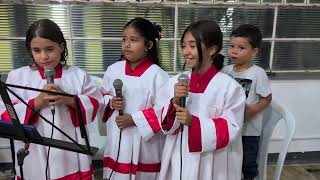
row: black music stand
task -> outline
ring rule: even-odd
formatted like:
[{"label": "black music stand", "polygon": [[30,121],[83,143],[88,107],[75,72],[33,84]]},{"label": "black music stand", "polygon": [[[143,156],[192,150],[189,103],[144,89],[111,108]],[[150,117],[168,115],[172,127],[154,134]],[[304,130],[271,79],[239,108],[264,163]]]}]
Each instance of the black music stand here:
[{"label": "black music stand", "polygon": [[[98,148],[94,147],[90,147],[83,119],[80,108],[79,98],[75,95],[60,93],[38,89],[3,83],[1,80],[0,83],[0,94],[6,108],[11,118],[12,122],[8,122],[0,120],[0,137],[9,139],[12,144],[13,140],[17,140],[25,142],[26,144],[25,148],[18,151],[17,154],[18,163],[20,167],[20,172],[23,179],[23,172],[22,168],[24,159],[28,154],[28,144],[33,143],[65,150],[89,155],[93,155],[98,152]],[[75,99],[76,105],[77,115],[79,119],[80,127],[81,137],[85,139],[86,145],[81,145],[52,123],[40,114],[34,108],[29,106],[26,102],[10,89],[7,87],[10,87],[48,93],[65,96],[72,97]],[[11,100],[7,91],[8,91],[17,98],[35,113],[39,115],[43,120],[50,124],[61,133],[67,137],[71,142],[70,142],[44,137],[41,136],[35,127],[28,125],[21,124],[19,120]],[[12,162],[15,163],[14,157]]]}]

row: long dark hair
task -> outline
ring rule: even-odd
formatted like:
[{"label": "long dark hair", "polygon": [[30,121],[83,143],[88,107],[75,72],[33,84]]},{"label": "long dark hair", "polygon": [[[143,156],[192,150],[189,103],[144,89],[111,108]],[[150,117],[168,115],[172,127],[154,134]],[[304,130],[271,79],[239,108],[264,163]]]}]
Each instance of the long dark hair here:
[{"label": "long dark hair", "polygon": [[60,57],[60,63],[65,64],[68,57],[68,51],[66,41],[62,32],[59,26],[54,22],[48,19],[41,19],[36,21],[31,25],[27,31],[26,36],[26,40],[25,45],[27,50],[33,59],[31,47],[31,42],[33,38],[38,37],[48,39],[59,44],[64,43],[64,49]]},{"label": "long dark hair", "polygon": [[195,39],[198,53],[199,55],[199,62],[200,66],[201,66],[203,59],[203,54],[201,44],[204,44],[205,48],[209,48],[215,46],[217,47],[217,50],[215,54],[211,56],[214,65],[218,70],[222,70],[224,60],[224,56],[220,54],[219,54],[222,48],[223,39],[223,35],[218,25],[215,21],[207,20],[202,20],[193,23],[186,28],[181,38],[181,44],[183,44],[183,40],[186,33],[190,32]]},{"label": "long dark hair", "polygon": [[156,64],[160,66],[160,62],[158,57],[157,40],[160,40],[160,33],[162,30],[161,26],[151,23],[149,20],[139,17],[133,19],[126,24],[123,29],[130,27],[134,28],[145,40],[145,45],[147,46],[149,41],[153,41],[153,45],[151,49],[148,49],[147,56],[151,58],[154,64]]}]

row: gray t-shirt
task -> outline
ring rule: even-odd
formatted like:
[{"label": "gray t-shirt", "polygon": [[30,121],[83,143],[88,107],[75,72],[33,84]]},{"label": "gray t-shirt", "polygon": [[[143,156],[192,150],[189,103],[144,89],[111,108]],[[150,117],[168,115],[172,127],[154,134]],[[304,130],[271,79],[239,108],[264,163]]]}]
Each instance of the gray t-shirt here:
[{"label": "gray t-shirt", "polygon": [[[235,72],[234,69],[234,65],[228,65],[230,66],[225,66],[221,71],[227,74],[228,74],[234,78],[239,84],[241,84],[245,92],[246,96],[246,103],[249,104],[256,104],[259,100],[259,96],[263,97],[267,97],[271,93],[271,89],[268,77],[267,76],[264,69],[263,69],[258,66],[254,65],[247,69],[247,70],[240,72]],[[259,113],[258,112],[255,116],[254,115],[250,121],[245,121],[243,126],[243,130],[242,132],[243,136],[260,136],[262,127],[263,111]]]}]

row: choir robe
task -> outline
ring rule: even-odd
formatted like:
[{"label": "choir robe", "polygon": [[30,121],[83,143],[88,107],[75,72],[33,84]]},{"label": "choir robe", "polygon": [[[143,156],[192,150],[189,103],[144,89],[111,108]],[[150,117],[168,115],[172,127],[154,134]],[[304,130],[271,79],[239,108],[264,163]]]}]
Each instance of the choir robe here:
[{"label": "choir robe", "polygon": [[[107,132],[104,156],[104,178],[109,178],[113,168],[112,179],[119,180],[124,180],[145,179],[152,180],[156,179],[160,169],[161,154],[164,141],[164,135],[161,130],[159,122],[156,115],[157,110],[153,109],[158,90],[169,78],[168,74],[158,66],[152,63],[146,58],[132,71],[126,60],[120,61],[108,67],[103,79],[103,85],[102,92],[104,93],[105,105],[106,105],[103,119],[106,123],[106,130]],[[125,101],[124,113],[130,113],[136,126],[124,128],[122,131],[120,148],[119,145],[120,130],[116,124],[115,119],[119,113],[110,108],[110,104],[111,98],[116,95],[113,85],[114,79],[121,79],[123,83],[122,93]],[[116,158],[117,160],[118,147],[120,149],[118,162],[115,168]]]},{"label": "choir robe", "polygon": [[[242,150],[241,131],[243,123],[244,110],[245,106],[245,95],[241,86],[226,74],[218,72],[213,65],[209,70],[202,75],[202,76],[193,72],[184,72],[190,76],[190,90],[186,102],[186,107],[192,116],[192,122],[190,126],[184,125],[182,140],[182,180],[241,180],[242,154]],[[157,115],[162,117],[161,126],[163,130],[167,135],[163,151],[161,171],[158,180],[176,180],[180,179],[180,149],[181,135],[180,124],[175,118],[175,109],[170,102],[174,95],[174,85],[178,80],[178,74],[170,79],[160,92],[159,99],[168,102],[163,108],[163,112]]]},{"label": "choir robe", "polygon": [[[100,90],[91,79],[85,71],[73,66],[65,66],[57,65],[54,80],[54,84],[58,85],[61,89],[67,93],[79,96],[81,110],[85,124],[89,123],[93,121],[100,105],[103,106],[103,98]],[[87,155],[59,149],[51,148],[49,162],[49,178],[53,180],[67,180],[74,179],[91,180],[93,177],[93,169],[91,157]],[[29,151],[29,155],[25,158],[23,167],[24,177],[27,180],[42,180],[46,179],[45,172],[48,147],[35,144],[30,144]],[[56,105],[55,109],[54,124],[77,142],[81,144],[85,145],[85,140],[81,137],[78,118],[77,119],[76,110],[65,105]],[[39,66],[37,71],[32,69],[28,66],[11,71],[8,75],[6,83],[42,89],[47,82],[44,73],[44,69]],[[19,119],[21,123],[31,125],[37,128],[41,136],[51,137],[52,126],[37,115],[32,113],[31,109],[21,102],[15,97],[10,95]],[[34,106],[34,101],[40,92],[14,88],[10,88],[33,108]],[[39,113],[51,122],[53,120],[50,106],[40,110]],[[56,139],[71,142],[69,139],[55,129],[53,130],[53,139]],[[1,102],[0,110],[1,118],[8,121],[12,120]],[[24,147],[24,143],[19,141],[15,141],[15,151],[17,152],[20,148]],[[21,178],[18,164],[16,163],[17,180]]]}]

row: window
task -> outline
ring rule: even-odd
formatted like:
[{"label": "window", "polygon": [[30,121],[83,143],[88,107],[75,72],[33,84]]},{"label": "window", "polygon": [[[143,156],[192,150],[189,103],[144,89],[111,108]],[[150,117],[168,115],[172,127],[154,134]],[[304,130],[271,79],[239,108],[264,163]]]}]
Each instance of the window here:
[{"label": "window", "polygon": [[[246,6],[236,7],[235,3],[240,1],[221,1],[227,5],[216,7],[209,5],[220,1],[204,1],[207,5],[188,5],[170,1],[164,1],[158,4],[150,4],[138,2],[129,8],[126,3],[91,3],[45,4],[41,5],[27,4],[0,4],[0,72],[7,72],[11,70],[32,63],[31,59],[25,48],[25,32],[30,24],[37,19],[48,18],[56,22],[62,29],[68,44],[69,54],[68,64],[72,64],[85,69],[91,74],[102,75],[109,65],[119,60],[121,53],[122,28],[128,21],[135,17],[144,17],[162,26],[162,38],[158,44],[160,61],[163,68],[170,73],[175,73],[181,70],[183,65],[183,59],[181,55],[180,38],[185,28],[192,22],[203,19],[211,19],[218,22],[224,35],[224,47],[221,53],[226,56],[225,65],[230,63],[227,54],[230,32],[240,24],[249,23],[257,26],[261,29],[263,36],[262,49],[254,62],[265,69],[280,73],[294,72],[295,73],[320,71],[320,62],[318,58],[320,54],[320,20],[320,7],[303,7],[269,6]],[[277,2],[272,0],[262,2]],[[309,0],[311,4],[316,1]]]}]

